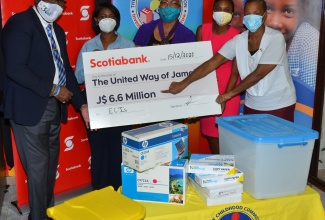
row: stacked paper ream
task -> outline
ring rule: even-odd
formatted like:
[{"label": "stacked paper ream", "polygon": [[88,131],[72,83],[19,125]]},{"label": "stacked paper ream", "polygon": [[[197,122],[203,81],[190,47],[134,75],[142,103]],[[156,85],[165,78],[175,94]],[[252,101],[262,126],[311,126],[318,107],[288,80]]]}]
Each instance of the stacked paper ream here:
[{"label": "stacked paper ream", "polygon": [[205,202],[207,206],[217,205],[230,203],[241,202],[242,200],[242,195],[241,193],[228,195],[224,196],[214,197],[210,197],[203,189],[203,187],[201,187],[191,178],[189,178],[190,182],[198,194],[201,199]]},{"label": "stacked paper ream", "polygon": [[192,154],[189,163],[188,171],[189,173],[189,179],[194,188],[203,201],[209,206],[212,205],[224,204],[237,202],[241,202],[242,198],[243,186],[240,182],[244,180],[244,176],[242,172],[235,168],[235,161],[233,155],[222,155],[200,154]]},{"label": "stacked paper ream", "polygon": [[234,174],[236,170],[235,169],[235,164],[234,155],[223,155],[201,154],[191,154],[191,156],[188,168],[188,172],[191,173],[195,173],[216,174]]},{"label": "stacked paper ream", "polygon": [[193,179],[202,187],[214,186],[219,184],[228,183],[239,182],[243,182],[244,180],[244,175],[240,170],[236,169],[234,174],[225,175],[223,174],[208,174],[196,173],[193,175]]}]

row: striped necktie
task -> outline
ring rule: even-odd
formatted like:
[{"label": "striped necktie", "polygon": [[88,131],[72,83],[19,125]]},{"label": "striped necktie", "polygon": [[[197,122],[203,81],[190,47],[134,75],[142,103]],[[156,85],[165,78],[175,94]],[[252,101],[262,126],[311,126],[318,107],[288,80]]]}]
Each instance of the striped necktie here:
[{"label": "striped necktie", "polygon": [[52,27],[50,23],[46,28],[48,36],[49,37],[52,49],[52,53],[54,58],[54,60],[57,66],[59,74],[59,80],[58,85],[63,86],[67,85],[66,84],[66,76],[65,69],[63,64],[59,53],[54,39],[53,36],[52,31]]}]

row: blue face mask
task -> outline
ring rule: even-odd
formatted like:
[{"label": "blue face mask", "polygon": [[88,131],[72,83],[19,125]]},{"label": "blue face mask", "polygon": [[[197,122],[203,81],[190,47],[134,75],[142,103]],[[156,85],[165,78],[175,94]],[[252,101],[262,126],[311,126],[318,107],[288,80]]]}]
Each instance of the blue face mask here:
[{"label": "blue face mask", "polygon": [[176,20],[178,17],[180,13],[180,8],[177,8],[168,7],[164,8],[159,8],[159,13],[160,17],[164,22],[169,23],[170,23]]},{"label": "blue face mask", "polygon": [[262,23],[263,23],[262,19],[264,15],[263,16],[252,14],[250,15],[248,15],[244,16],[243,21],[243,23],[249,31],[254,32],[261,27]]}]

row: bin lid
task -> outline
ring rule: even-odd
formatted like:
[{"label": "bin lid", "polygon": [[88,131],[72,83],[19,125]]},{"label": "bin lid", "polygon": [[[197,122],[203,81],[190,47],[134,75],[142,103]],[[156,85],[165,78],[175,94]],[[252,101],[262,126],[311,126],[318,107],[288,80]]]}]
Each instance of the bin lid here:
[{"label": "bin lid", "polygon": [[135,220],[144,219],[145,215],[145,208],[139,203],[115,191],[111,187],[107,187],[102,189],[93,191],[77,197],[66,201],[61,204],[55,206],[47,209],[48,216],[54,219],[65,220],[104,220],[108,219],[131,220]]},{"label": "bin lid", "polygon": [[317,139],[319,136],[318,132],[308,128],[283,119],[269,114],[247,114],[249,115],[231,116],[221,116],[216,119],[216,123],[220,126],[245,138],[257,143],[286,143],[303,142],[312,139]]}]

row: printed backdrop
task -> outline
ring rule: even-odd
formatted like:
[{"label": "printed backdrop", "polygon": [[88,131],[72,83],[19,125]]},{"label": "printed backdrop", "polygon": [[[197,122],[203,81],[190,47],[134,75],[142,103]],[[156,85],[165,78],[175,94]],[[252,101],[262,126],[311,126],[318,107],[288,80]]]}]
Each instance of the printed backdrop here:
[{"label": "printed backdrop", "polygon": [[[299,74],[309,75],[312,80],[307,83],[315,83],[316,68],[318,55],[319,24],[321,13],[321,0],[294,1],[293,8],[286,9],[289,13],[280,13],[282,5],[285,5],[286,1],[280,0],[266,0],[269,8],[266,24],[274,28],[278,28],[274,21],[281,21],[287,30],[293,32],[295,41],[291,44],[292,50],[297,50],[296,54],[302,54],[307,56],[299,58],[299,67],[292,67],[291,72],[293,76],[297,92],[297,102],[295,116],[295,122],[311,128],[314,102],[314,88],[310,86],[301,78],[299,78]],[[55,193],[59,193],[71,189],[90,183],[90,164],[91,160],[90,155],[89,145],[86,133],[81,117],[70,105],[69,108],[69,120],[67,124],[62,125],[61,140],[61,148]],[[83,44],[94,36],[91,26],[91,16],[94,6],[94,0],[85,0],[73,1],[69,0],[64,13],[59,20],[59,24],[63,27],[66,32],[68,49],[71,65],[75,68],[75,63],[80,49]],[[159,4],[159,0],[112,0],[112,3],[121,11],[121,25],[118,31],[123,36],[127,38],[132,39],[140,25],[151,20],[157,19],[157,8]],[[213,0],[183,0],[182,5],[183,11],[178,19],[195,33],[197,27],[203,22],[212,22],[212,12]],[[200,126],[198,122],[189,124],[189,148],[192,153],[209,153],[209,151],[206,140],[201,136],[199,130]],[[2,9],[2,21],[4,25],[9,17],[16,13],[27,9],[35,1],[31,0],[14,0],[0,0]],[[18,205],[22,205],[28,203],[26,178],[21,166],[19,159],[16,152],[15,157],[15,169],[17,180],[17,193]],[[234,0],[235,8],[234,18],[242,27],[243,5],[243,0]],[[308,65],[314,67],[314,69],[306,71],[304,69]],[[294,61],[289,59],[289,64],[296,64]],[[302,46],[307,43],[311,43],[311,46]],[[307,49],[304,51],[299,51],[299,49]]]},{"label": "printed backdrop", "polygon": [[[158,9],[160,0],[112,0],[112,2],[119,10],[121,14],[121,22],[119,30],[118,30],[121,35],[131,40],[132,40],[138,29],[143,23],[147,23],[153,20],[159,19]],[[202,22],[202,4],[203,0],[182,0],[182,9],[181,13],[179,17],[180,22],[186,26],[195,33],[197,28]]]}]

